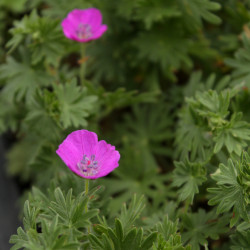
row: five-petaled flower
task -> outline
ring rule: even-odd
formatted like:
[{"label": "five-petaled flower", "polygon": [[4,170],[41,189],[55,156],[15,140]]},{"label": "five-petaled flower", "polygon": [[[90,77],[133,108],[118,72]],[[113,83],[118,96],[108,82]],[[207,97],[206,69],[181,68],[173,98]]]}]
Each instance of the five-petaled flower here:
[{"label": "five-petaled flower", "polygon": [[66,37],[72,40],[73,40],[84,43],[93,40],[100,38],[102,35],[107,29],[107,25],[103,24],[102,23],[102,17],[101,13],[98,9],[94,8],[91,8],[82,10],[80,9],[76,9],[70,12],[66,18],[64,19],[62,23],[63,31]]},{"label": "five-petaled flower", "polygon": [[80,176],[84,178],[90,179],[94,179],[99,178],[105,176],[111,172],[117,167],[119,166],[118,162],[120,158],[120,155],[113,145],[108,144],[103,140],[99,141],[96,133],[85,130],[77,130],[68,135],[66,139],[59,146],[56,152],[61,158],[68,167],[75,173]]}]

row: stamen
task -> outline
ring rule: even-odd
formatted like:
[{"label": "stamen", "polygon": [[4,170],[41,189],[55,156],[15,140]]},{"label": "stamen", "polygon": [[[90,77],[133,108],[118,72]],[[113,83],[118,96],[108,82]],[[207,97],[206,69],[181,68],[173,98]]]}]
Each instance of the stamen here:
[{"label": "stamen", "polygon": [[98,161],[95,161],[95,155],[91,155],[90,159],[86,156],[88,155],[83,155],[83,157],[81,161],[77,163],[77,167],[78,169],[83,175],[88,176],[93,176],[99,173],[99,168]]},{"label": "stamen", "polygon": [[80,23],[77,30],[76,29],[76,33],[79,39],[87,39],[91,37],[92,36],[91,27],[90,25],[86,24]]}]

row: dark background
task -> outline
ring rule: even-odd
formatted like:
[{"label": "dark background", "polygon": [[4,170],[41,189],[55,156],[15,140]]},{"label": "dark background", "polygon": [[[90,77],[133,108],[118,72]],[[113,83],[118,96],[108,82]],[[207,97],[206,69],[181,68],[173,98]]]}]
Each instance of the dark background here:
[{"label": "dark background", "polygon": [[6,161],[5,157],[8,146],[7,142],[0,136],[0,250],[5,250],[10,249],[9,239],[12,234],[16,233],[17,227],[21,224],[18,220],[18,198],[19,194],[17,186],[14,180],[9,177],[6,172]]}]

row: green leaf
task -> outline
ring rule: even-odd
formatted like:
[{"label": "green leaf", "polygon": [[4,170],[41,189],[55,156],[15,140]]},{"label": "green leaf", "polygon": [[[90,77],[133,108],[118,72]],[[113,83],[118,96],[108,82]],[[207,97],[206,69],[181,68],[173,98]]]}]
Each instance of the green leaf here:
[{"label": "green leaf", "polygon": [[212,11],[216,11],[220,9],[221,8],[220,4],[209,0],[201,1],[203,0],[195,0],[187,1],[183,0],[181,1],[180,2],[180,6],[185,14],[183,18],[185,20],[186,24],[190,25],[189,29],[197,29],[201,27],[202,25],[202,19],[214,24],[219,24],[221,23],[221,19],[219,17],[212,13]]},{"label": "green leaf", "polygon": [[[243,148],[247,146],[246,140],[250,140],[250,125],[246,122],[241,120],[242,114],[240,113],[232,113],[230,120],[226,120],[229,114],[229,106],[230,102],[235,95],[239,92],[239,85],[232,89],[227,89],[218,93],[214,90],[210,90],[203,92],[197,92],[194,98],[187,98],[187,101],[191,107],[190,111],[192,111],[192,116],[196,118],[197,123],[200,124],[199,128],[203,127],[209,132],[216,144],[213,150],[214,153],[219,153],[224,145],[230,153],[234,152],[239,155],[243,149]],[[194,144],[198,146],[199,142]]]},{"label": "green leaf", "polygon": [[250,230],[243,232],[237,232],[233,235],[231,237],[232,244],[231,249],[234,250],[249,250],[250,248]]},{"label": "green leaf", "polygon": [[[137,37],[133,41],[134,46],[139,50],[139,57],[142,61],[146,59],[152,63],[156,63],[160,65],[161,69],[168,72],[170,76],[173,75],[173,71],[178,68],[184,65],[188,68],[192,68],[192,62],[188,53],[190,43],[188,39],[182,37],[182,27],[177,23],[166,24],[164,25],[158,25],[152,29],[148,31],[138,33]],[[168,32],[165,31],[168,30]],[[151,45],[154,44],[154,46]]]},{"label": "green leaf", "polygon": [[30,228],[36,230],[36,219],[39,212],[39,208],[30,208],[29,201],[27,200],[24,204],[24,211],[23,209],[24,216],[23,223],[25,230],[29,230]]},{"label": "green leaf", "polygon": [[195,96],[196,100],[190,99],[187,100],[196,107],[196,109],[200,115],[206,117],[211,116],[211,125],[209,126],[213,126],[213,124],[219,124],[219,125],[224,122],[220,119],[222,119],[226,117],[229,113],[228,109],[230,102],[231,94],[232,93],[227,90],[223,91],[218,94],[217,91],[210,90],[203,92],[196,92]]},{"label": "green leaf", "polygon": [[29,16],[25,16],[21,21],[15,21],[14,26],[10,31],[13,36],[11,40],[7,43],[7,47],[10,48],[11,53],[21,42],[25,40],[27,46],[32,54],[31,62],[33,65],[37,64],[43,60],[48,64],[57,65],[58,63],[58,58],[62,55],[64,48],[64,42],[62,33],[59,25],[60,21],[51,19],[44,17],[42,18],[38,16],[36,10],[33,10]]},{"label": "green leaf", "polygon": [[157,237],[157,232],[152,232],[143,242],[141,246],[141,250],[146,250],[151,248],[153,244]]},{"label": "green leaf", "polygon": [[60,114],[60,121],[65,129],[71,126],[78,127],[80,126],[83,127],[87,125],[87,122],[85,118],[89,116],[92,111],[94,107],[94,103],[95,103],[98,97],[91,95],[86,95],[86,90],[82,89],[81,87],[77,86],[76,80],[65,84],[54,85],[55,95],[58,100],[58,106]]},{"label": "green leaf", "polygon": [[190,159],[193,160],[197,159],[206,160],[206,159],[210,153],[212,144],[212,136],[209,130],[206,126],[205,122],[197,113],[192,107],[183,107],[179,113],[179,119],[177,127],[175,142],[176,150],[176,156],[179,156],[183,160],[190,155]]},{"label": "green leaf", "polygon": [[217,131],[215,138],[214,136],[214,141],[216,142],[214,150],[214,153],[218,153],[221,149],[224,145],[225,146],[230,154],[234,152],[238,155],[240,155],[243,149],[248,144],[244,141],[250,140],[250,124],[244,121],[241,121],[242,114],[240,113],[234,113],[231,118],[230,122],[226,124],[223,128],[219,128]]},{"label": "green leaf", "polygon": [[169,2],[162,0],[158,0],[160,1],[138,1],[138,7],[134,10],[136,10],[135,14],[131,17],[136,20],[140,20],[144,22],[146,27],[146,29],[150,29],[154,23],[157,23],[162,22],[167,19],[178,17],[180,17],[182,13],[176,4],[170,1]]},{"label": "green leaf", "polygon": [[237,231],[242,232],[242,231],[246,231],[250,229],[250,223],[245,221],[243,222],[237,226]]},{"label": "green leaf", "polygon": [[207,91],[211,89],[218,91],[221,91],[227,87],[230,83],[231,77],[227,75],[222,78],[218,80],[215,73],[211,74],[208,78],[204,79],[202,79],[202,73],[201,71],[197,71],[192,73],[187,84],[184,89],[184,96],[186,97],[190,97],[195,96],[195,94],[197,91],[202,92]]},{"label": "green leaf", "polygon": [[115,228],[116,234],[118,239],[122,242],[124,237],[124,233],[121,221],[117,218],[115,221]]},{"label": "green leaf", "polygon": [[103,246],[103,250],[115,250],[115,248],[114,248],[112,240],[108,238],[109,237],[105,234],[102,235]]},{"label": "green leaf", "polygon": [[183,217],[183,225],[185,229],[185,233],[182,233],[182,238],[184,243],[189,243],[191,246],[193,250],[198,250],[200,249],[200,245],[205,246],[208,244],[207,239],[209,237],[213,239],[218,239],[220,234],[225,233],[228,229],[225,227],[228,222],[228,217],[226,216],[218,218],[216,217],[215,212],[211,211],[207,213],[203,209],[199,209],[197,213],[188,214],[184,214]]},{"label": "green leaf", "polygon": [[98,250],[98,249],[102,250],[103,248],[103,244],[101,240],[100,240],[94,235],[90,233],[89,235],[89,239],[91,244],[93,248],[94,249]]},{"label": "green leaf", "polygon": [[143,103],[151,103],[156,101],[156,97],[159,93],[155,91],[156,92],[149,92],[139,93],[135,90],[131,91],[126,91],[126,89],[124,88],[119,88],[112,92],[107,92],[104,88],[100,87],[99,89],[94,88],[89,84],[88,88],[90,89],[92,94],[98,95],[98,98],[101,104],[102,108],[105,108],[99,116],[104,117],[111,113],[112,111],[116,109],[120,109],[134,104]]},{"label": "green leaf", "polygon": [[165,107],[165,103],[161,102],[157,104],[137,105],[133,107],[132,114],[125,116],[121,124],[118,125],[117,128],[118,133],[122,133],[126,135],[126,139],[130,141],[136,148],[142,149],[142,153],[144,158],[150,157],[150,150],[153,154],[162,155],[171,155],[172,151],[167,149],[165,144],[172,139],[173,135],[171,129],[170,129],[173,124],[173,121],[169,110]]},{"label": "green leaf", "polygon": [[30,130],[34,132],[42,138],[52,139],[59,138],[60,130],[60,125],[58,119],[58,104],[54,93],[47,90],[39,91],[32,97],[28,106],[28,113],[24,121],[30,128]]},{"label": "green leaf", "polygon": [[28,242],[29,241],[28,236],[25,232],[20,226],[17,230],[17,235],[12,235],[9,242],[12,244],[16,244],[10,248],[12,249],[10,250],[17,250],[23,247],[23,246],[27,246]]},{"label": "green leaf", "polygon": [[28,102],[34,95],[36,91],[39,87],[45,86],[49,83],[50,77],[43,71],[39,67],[35,67],[31,66],[29,60],[28,55],[22,55],[28,57],[21,62],[18,62],[11,57],[7,57],[6,63],[0,66],[0,79],[6,80],[6,83],[0,95],[2,95],[11,100],[16,100],[19,102],[24,98]]},{"label": "green leaf", "polygon": [[243,33],[241,37],[242,38],[243,48],[239,48],[236,52],[234,56],[234,59],[225,59],[225,63],[233,68],[234,70],[232,74],[235,83],[242,82],[247,86],[250,87],[249,82],[250,76],[250,72],[249,68],[250,64],[250,41],[246,33]]},{"label": "green leaf", "polygon": [[157,232],[161,233],[163,237],[167,240],[169,239],[171,235],[173,235],[177,232],[178,226],[178,221],[174,222],[173,222],[170,220],[169,220],[168,216],[164,216],[164,218],[162,222],[157,223],[156,227],[157,231]]},{"label": "green leaf", "polygon": [[158,237],[157,241],[153,246],[153,250],[191,250],[191,246],[189,245],[185,247],[183,245],[181,240],[181,236],[177,234],[173,235],[170,236],[168,240],[165,240],[161,234]]},{"label": "green leaf", "polygon": [[123,204],[121,211],[121,214],[120,219],[125,231],[130,227],[132,226],[135,221],[140,215],[145,206],[144,201],[144,197],[142,196],[138,199],[136,195],[135,193],[130,204],[128,208],[126,204]]},{"label": "green leaf", "polygon": [[[122,243],[122,249],[127,250],[133,249],[132,248],[133,244],[137,234],[137,230],[134,226],[134,228],[130,229],[127,233]],[[139,247],[138,245],[137,247]]]},{"label": "green leaf", "polygon": [[[220,164],[218,169],[211,177],[216,181],[217,185],[216,187],[210,188],[208,190],[213,196],[208,203],[210,205],[218,205],[217,209],[217,213],[223,213],[229,211],[233,208],[236,217],[240,216],[242,218],[249,223],[248,208],[249,210],[250,198],[249,193],[250,187],[249,183],[250,179],[249,175],[250,169],[249,161],[249,157],[246,153],[243,159],[239,162],[234,163],[230,158],[227,165]],[[237,222],[232,217],[230,225],[233,226]]]},{"label": "green leaf", "polygon": [[180,201],[184,200],[189,199],[192,204],[194,197],[195,194],[199,193],[199,186],[203,184],[202,183],[206,181],[206,169],[204,168],[204,164],[202,164],[198,162],[192,163],[187,160],[184,162],[175,162],[176,167],[174,171],[173,180],[173,186],[181,187],[178,191]]}]

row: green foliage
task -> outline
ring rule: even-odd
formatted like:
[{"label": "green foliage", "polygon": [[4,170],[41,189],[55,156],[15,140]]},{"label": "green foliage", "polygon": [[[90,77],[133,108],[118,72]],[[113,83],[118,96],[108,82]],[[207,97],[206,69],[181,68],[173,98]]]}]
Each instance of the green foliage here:
[{"label": "green foliage", "polygon": [[[9,165],[8,172],[13,175],[18,175],[23,181],[29,179],[29,178],[32,174],[32,168],[29,167],[30,165],[33,161],[36,156],[41,145],[41,143],[37,144],[36,141],[37,140],[33,137],[26,137],[26,138],[22,140],[18,143],[14,145],[12,149],[7,155],[7,157],[9,161]],[[14,160],[19,158],[19,161]]]},{"label": "green foliage", "polygon": [[128,209],[127,210],[126,205],[124,205],[121,212],[120,219],[116,218],[114,228],[111,228],[106,225],[105,221],[100,220],[100,224],[93,227],[97,235],[89,234],[91,245],[94,249],[115,249],[113,250],[119,249],[123,250],[128,249],[138,249],[142,250],[150,249],[157,236],[157,232],[149,232],[145,235],[142,228],[138,229],[132,225],[141,213],[144,206],[142,197],[138,201],[135,195],[134,196]]},{"label": "green foliage", "polygon": [[232,241],[232,245],[231,249],[234,250],[240,250],[244,249],[249,250],[250,248],[250,230],[249,230],[245,232],[236,232],[236,234],[231,237]]},{"label": "green foliage", "polygon": [[[33,132],[42,138],[46,137],[47,138],[52,138],[57,137],[59,132],[58,128],[60,125],[58,119],[58,106],[56,102],[54,94],[49,91],[45,89],[44,91],[37,91],[33,98],[31,99],[30,104],[26,107],[28,108],[26,117],[25,118],[25,122],[32,132]],[[41,131],[41,127],[43,128]]]},{"label": "green foliage", "polygon": [[[250,19],[249,1],[195,0],[111,0],[107,1],[85,0],[52,0],[12,1],[0,0],[0,132],[10,133],[15,140],[8,153],[8,172],[27,186],[36,185],[25,204],[23,212],[23,224],[11,238],[13,249],[135,249],[167,250],[212,249],[247,249],[249,244],[249,157],[247,153],[250,139],[249,44],[250,31],[248,26]],[[107,177],[90,181],[90,194],[84,193],[83,179],[72,174],[55,152],[61,142],[71,132],[82,128],[97,132],[98,137],[116,146],[121,155],[119,166]],[[101,38],[86,44],[86,55],[80,54],[80,44],[65,38],[62,31],[61,22],[71,10],[97,7],[103,15],[103,23],[109,27]],[[81,79],[79,71],[86,66],[85,79]],[[214,209],[208,205],[217,205],[217,216]]]},{"label": "green foliage", "polygon": [[62,55],[62,52],[64,48],[64,44],[61,31],[59,27],[59,21],[45,18],[40,18],[34,9],[29,16],[25,16],[21,21],[14,23],[14,27],[10,31],[13,37],[6,45],[10,49],[10,53],[11,52],[24,41],[29,48],[32,54],[31,59],[31,64],[34,65],[44,60],[46,64],[58,65],[58,57]]},{"label": "green foliage", "polygon": [[235,82],[244,82],[249,89],[249,80],[250,75],[249,71],[250,57],[250,44],[249,40],[248,33],[247,34],[248,29],[246,29],[246,33],[243,33],[242,37],[241,35],[243,46],[243,48],[240,48],[235,54],[235,58],[233,59],[228,58],[225,62],[234,69],[232,76],[235,78]]},{"label": "green foliage", "polygon": [[117,219],[115,223],[115,229],[108,228],[104,228],[100,226],[98,226],[94,229],[99,232],[98,233],[102,234],[102,235],[101,239],[98,239],[95,235],[91,234],[90,235],[90,241],[93,248],[94,249],[103,249],[107,250],[112,249],[116,250],[117,249],[122,249],[126,250],[133,249],[145,250],[149,249],[152,245],[156,238],[157,234],[156,232],[148,233],[147,237],[143,237],[143,229],[141,228],[138,230],[135,228],[130,229],[127,233],[123,234],[123,230],[121,222]]},{"label": "green foliage", "polygon": [[140,103],[151,103],[155,102],[156,98],[156,92],[140,93],[139,95],[137,91],[127,91],[123,88],[118,88],[116,91],[112,92],[106,92],[108,91],[101,87],[97,90],[92,87],[93,86],[88,86],[90,90],[90,92],[98,96],[99,100],[100,100],[100,104],[102,107],[102,115],[100,115],[100,117],[105,116],[111,113],[113,110],[126,107],[132,105],[134,105]]},{"label": "green foliage", "polygon": [[[21,105],[19,106],[3,98],[1,98],[0,101],[0,133],[4,133],[7,129],[10,129],[14,131],[17,129],[19,120],[22,115],[21,114],[22,107]],[[4,108],[7,107],[8,107],[8,109]]]},{"label": "green foliage", "polygon": [[[212,150],[217,153],[225,146],[230,154],[234,152],[238,155],[240,155],[243,149],[248,145],[246,141],[250,140],[250,126],[248,122],[242,120],[242,114],[236,112],[232,113],[230,119],[228,119],[229,113],[229,106],[235,96],[239,90],[238,86],[232,89],[226,89],[219,93],[214,90],[210,90],[203,92],[196,92],[195,97],[187,98],[188,107],[183,110],[181,125],[177,134],[176,143],[180,144],[183,137],[184,142],[187,141],[187,145],[180,146],[179,153],[184,147],[185,151],[181,153],[183,156],[192,150],[191,159],[195,159],[196,155],[205,161]],[[211,138],[216,143],[212,144]],[[192,132],[188,133],[191,127]],[[198,144],[200,148],[198,151]],[[185,124],[182,124],[184,120]]]},{"label": "green foliage", "polygon": [[214,73],[210,75],[205,79],[202,78],[202,73],[201,71],[197,71],[192,73],[187,84],[184,89],[184,96],[186,97],[190,97],[194,95],[195,95],[196,91],[198,91],[202,92],[207,91],[211,89],[218,91],[221,91],[227,87],[230,83],[231,77],[227,75],[224,77],[220,79],[217,79],[215,74]]},{"label": "green foliage", "polygon": [[211,13],[211,11],[215,11],[220,9],[220,4],[213,2],[215,1],[205,0],[206,1],[195,0],[187,1],[184,0],[180,1],[185,14],[185,21],[190,21],[192,25],[189,26],[197,28],[201,26],[201,23],[202,19],[214,24],[219,24],[222,20],[217,16],[215,14]]},{"label": "green foliage", "polygon": [[95,249],[151,249],[153,243],[153,249],[163,250],[172,249],[185,249],[189,250],[191,248],[189,246],[185,248],[182,245],[180,236],[177,232],[177,227],[178,221],[174,222],[170,221],[167,217],[164,217],[163,221],[159,222],[154,226],[150,225],[151,230],[145,233],[144,234],[143,228],[136,228],[134,224],[136,220],[142,211],[143,207],[143,198],[137,200],[136,196],[134,196],[127,210],[126,205],[122,208],[120,219],[117,218],[113,228],[107,226],[106,220],[100,220],[100,224],[95,225],[94,228],[96,235],[90,233],[90,238],[91,246]]},{"label": "green foliage", "polygon": [[156,226],[156,228],[159,233],[157,241],[157,243],[154,243],[153,250],[187,250],[191,249],[190,246],[183,247],[181,240],[181,236],[177,233],[177,229],[178,221],[174,222],[170,221],[166,215],[161,223],[160,221]]},{"label": "green foliage", "polygon": [[199,186],[206,181],[206,169],[204,168],[204,164],[196,162],[192,163],[187,160],[184,162],[175,162],[176,167],[173,173],[174,174],[173,179],[173,185],[179,187],[178,194],[179,192],[179,197],[180,201],[188,199],[192,203],[193,203],[194,195],[199,192]]},{"label": "green foliage", "polygon": [[93,106],[97,99],[97,96],[87,96],[85,90],[77,86],[76,81],[64,85],[54,85],[55,92],[55,96],[58,101],[59,110],[60,114],[60,118],[59,119],[65,129],[71,126],[77,127],[82,126],[86,126],[87,124],[86,118],[93,109]]},{"label": "green foliage", "polygon": [[15,244],[11,249],[19,249],[25,247],[25,249],[76,249],[80,247],[81,243],[79,240],[84,236],[84,231],[90,224],[89,220],[98,214],[98,209],[92,209],[87,212],[83,212],[88,202],[88,198],[82,193],[75,197],[72,194],[72,190],[71,188],[65,196],[60,188],[56,188],[49,198],[38,189],[33,188],[33,195],[30,199],[31,203],[27,200],[24,207],[24,218],[23,222],[25,231],[20,226],[17,231],[18,234],[11,237],[10,242]]},{"label": "green foliage", "polygon": [[[163,71],[167,70],[167,74],[168,74],[170,78],[176,68],[180,68],[182,64],[183,65],[190,68],[192,67],[192,62],[188,54],[189,44],[189,40],[185,39],[180,39],[183,35],[179,27],[172,22],[168,27],[162,26],[155,28],[151,31],[146,31],[139,34],[137,38],[135,38],[134,43],[139,51],[139,57],[144,61],[147,57],[150,62],[155,63],[159,63]],[[165,28],[169,30],[169,32],[164,32]],[[170,26],[177,26],[170,29]],[[168,55],[163,57],[162,55]],[[154,44],[154,46],[151,45]]]},{"label": "green foliage", "polygon": [[168,241],[165,241],[161,235],[160,235],[158,239],[157,245],[154,245],[152,249],[155,250],[191,250],[191,247],[189,246],[183,247],[181,240],[181,239],[180,235],[171,236],[173,235],[171,235]]},{"label": "green foliage", "polygon": [[245,122],[246,121],[241,121],[242,114],[240,113],[239,113],[232,116],[230,121],[229,123],[225,125],[225,130],[218,131],[218,133],[215,138],[216,143],[215,145],[214,152],[217,153],[221,149],[223,145],[225,145],[229,153],[235,152],[238,155],[240,155],[244,147],[248,145],[245,141],[246,140],[250,140],[250,129],[249,123]]},{"label": "green foliage", "polygon": [[208,241],[206,240],[208,237],[212,239],[217,239],[219,238],[219,234],[227,232],[227,228],[225,227],[228,222],[228,216],[224,216],[219,219],[218,219],[213,211],[206,213],[203,209],[199,209],[197,213],[188,214],[184,214],[182,217],[183,221],[183,226],[185,230],[185,231],[182,235],[184,243],[185,242],[189,242],[192,247],[192,249],[196,250],[200,249],[200,245],[207,247],[208,245]]},{"label": "green foliage", "polygon": [[137,9],[136,14],[134,17],[135,20],[141,20],[145,25],[146,29],[150,29],[153,25],[155,23],[161,23],[167,18],[169,19],[181,16],[181,12],[177,5],[170,1],[161,1],[163,0],[155,2],[153,1],[138,1]]},{"label": "green foliage", "polygon": [[26,1],[27,0],[22,0],[17,2],[14,0],[9,1],[5,0],[1,0],[0,2],[0,6],[4,8],[4,7],[12,10],[16,12],[23,11],[24,5]]},{"label": "green foliage", "polygon": [[[152,167],[148,162],[149,166],[144,165],[146,164],[145,159],[143,159],[139,152],[134,152],[134,149],[130,147],[126,149],[128,160],[123,162],[124,169],[120,170],[117,169],[115,173],[118,178],[112,178],[100,180],[100,184],[101,183],[106,186],[106,191],[104,195],[107,198],[114,195],[119,194],[119,195],[116,199],[112,199],[110,203],[109,208],[112,213],[116,212],[120,207],[121,203],[125,202],[131,198],[131,193],[136,193],[139,195],[145,195],[147,198],[152,200],[152,204],[154,208],[159,207],[162,201],[167,197],[174,197],[174,193],[171,187],[167,187],[163,184],[169,181],[170,177],[169,175],[161,175],[157,173],[157,169],[153,170],[147,170],[142,168],[148,168]],[[135,167],[140,167],[140,171],[136,172],[134,170]],[[133,165],[129,164],[129,159],[133,159]],[[115,189],[112,187],[116,187]]]},{"label": "green foliage", "polygon": [[209,188],[208,191],[212,193],[213,197],[209,201],[209,205],[218,205],[217,209],[217,213],[221,213],[229,211],[233,208],[234,214],[229,224],[232,226],[237,222],[240,217],[249,223],[249,218],[248,211],[249,213],[250,195],[250,187],[249,183],[250,179],[249,177],[250,169],[250,158],[248,154],[244,153],[240,162],[233,163],[231,159],[228,162],[227,166],[223,164],[220,164],[219,168],[211,177],[217,182],[217,187]]},{"label": "green foliage", "polygon": [[[173,135],[171,134],[169,129],[172,125],[173,121],[170,113],[164,105],[164,103],[161,103],[144,106],[134,106],[132,114],[127,114],[124,118],[123,123],[118,125],[119,133],[125,134],[130,142],[137,147],[145,150],[144,157],[146,158],[151,152],[155,154],[168,155],[172,153],[171,150],[166,148],[166,143],[171,139]],[[164,115],[165,119],[161,119]]]},{"label": "green foliage", "polygon": [[[198,35],[197,30],[202,28],[202,18],[212,23],[219,23],[221,19],[211,12],[219,9],[220,5],[211,1],[174,1],[147,1],[143,0],[133,1],[120,1],[118,5],[117,1],[112,0],[109,6],[105,6],[104,13],[107,17],[107,23],[110,28],[110,35],[106,37],[106,41],[97,49],[91,52],[96,56],[102,58],[102,61],[95,61],[92,69],[100,76],[105,79],[117,81],[117,76],[120,83],[126,82],[126,75],[133,82],[141,76],[147,81],[143,76],[146,72],[149,76],[151,72],[155,75],[156,81],[160,81],[162,74],[166,79],[177,80],[175,72],[181,69],[191,69],[193,65],[191,53],[203,57],[195,48],[197,46],[212,57],[215,55],[211,48],[206,38]],[[121,24],[119,27],[114,20],[119,20]],[[117,61],[117,57],[123,58],[122,61]],[[120,40],[116,39],[119,36],[123,38]],[[109,69],[106,65],[112,65]],[[100,4],[94,3],[98,6]],[[135,66],[137,70],[134,71]]]},{"label": "green foliage", "polygon": [[7,57],[7,63],[0,66],[0,79],[7,80],[6,84],[3,89],[1,93],[2,98],[5,98],[14,101],[14,100],[21,101],[23,98],[28,101],[32,98],[36,90],[40,87],[47,86],[51,78],[39,68],[41,67],[31,67],[29,58],[27,54],[23,54],[23,59],[22,63],[17,62],[16,60],[11,57]]},{"label": "green foliage", "polygon": [[192,107],[183,107],[179,114],[179,123],[177,129],[175,141],[176,149],[176,155],[183,159],[185,159],[190,153],[190,159],[193,160],[197,158],[204,160],[211,149],[212,141],[211,135],[206,127],[205,123],[197,114]]}]

